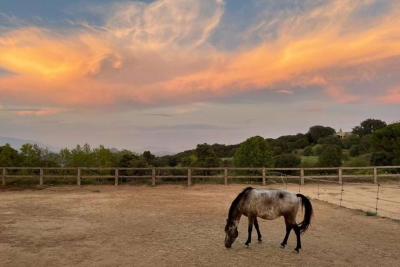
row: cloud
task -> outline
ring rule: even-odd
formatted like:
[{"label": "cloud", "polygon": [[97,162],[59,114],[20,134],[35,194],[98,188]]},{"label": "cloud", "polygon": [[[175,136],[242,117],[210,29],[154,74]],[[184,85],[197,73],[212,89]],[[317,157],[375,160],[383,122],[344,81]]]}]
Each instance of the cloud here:
[{"label": "cloud", "polygon": [[293,94],[293,91],[289,90],[279,90],[275,92],[279,93],[288,94]]},{"label": "cloud", "polygon": [[[271,1],[264,5],[258,1],[254,2],[258,12],[248,25],[235,26],[239,31],[234,36],[224,35],[225,40],[216,43],[214,34],[230,26],[224,24],[225,4],[222,0],[159,0],[148,4],[141,2],[123,2],[106,6],[88,7],[86,11],[94,12],[103,19],[101,24],[93,25],[81,20],[69,20],[68,25],[74,26],[66,29],[54,29],[27,23],[15,17],[2,15],[6,28],[0,31],[0,68],[14,74],[0,76],[0,95],[3,104],[42,106],[104,110],[124,110],[204,102],[257,90],[273,90],[282,93],[296,92],[301,87],[318,86],[332,99],[340,103],[353,102],[365,96],[350,92],[355,80],[375,79],[373,73],[384,72],[390,67],[383,64],[373,64],[367,75],[359,75],[363,66],[386,59],[393,59],[400,64],[400,31],[400,3],[393,1],[382,1],[378,4],[374,1],[305,1],[289,7],[288,1],[281,2],[282,8],[270,9]],[[241,44],[228,49],[225,45],[231,38],[241,38]],[[352,71],[344,75],[335,75],[344,69]],[[189,112],[182,110],[180,114]]]},{"label": "cloud", "polygon": [[136,126],[135,128],[136,130],[145,131],[172,131],[176,132],[189,131],[204,131],[223,130],[236,129],[239,127],[231,127],[219,126],[208,124],[179,124],[177,125],[172,125],[150,126]]},{"label": "cloud", "polygon": [[61,113],[66,111],[62,109],[51,108],[47,109],[30,109],[12,108],[8,107],[0,106],[0,111],[6,112],[10,112],[14,113],[18,115],[25,116],[29,115],[42,116],[52,115]]},{"label": "cloud", "polygon": [[142,113],[141,115],[147,116],[151,116],[164,117],[173,117],[173,116],[169,114],[157,113]]},{"label": "cloud", "polygon": [[184,114],[191,113],[197,111],[197,109],[195,108],[191,108],[189,109],[178,109],[173,112],[175,114]]},{"label": "cloud", "polygon": [[58,114],[58,113],[62,112],[61,110],[57,109],[43,109],[39,110],[19,110],[15,112],[19,115],[31,115],[42,116]]},{"label": "cloud", "polygon": [[323,109],[319,108],[310,108],[306,109],[302,109],[301,112],[317,113],[319,113],[323,111]]},{"label": "cloud", "polygon": [[336,100],[340,103],[345,103],[354,102],[359,100],[362,98],[359,96],[353,95],[348,93],[343,89],[345,88],[331,86],[331,87],[326,88],[326,90],[325,90],[327,94]]},{"label": "cloud", "polygon": [[396,87],[388,90],[385,95],[378,98],[378,101],[383,103],[386,104],[399,104],[400,102],[400,87]]}]

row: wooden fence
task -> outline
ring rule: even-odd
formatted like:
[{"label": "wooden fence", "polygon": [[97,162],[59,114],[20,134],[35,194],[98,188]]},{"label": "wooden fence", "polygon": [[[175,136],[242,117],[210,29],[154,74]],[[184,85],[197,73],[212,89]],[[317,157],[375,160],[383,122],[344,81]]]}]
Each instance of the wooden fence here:
[{"label": "wooden fence", "polygon": [[[156,180],[166,178],[186,179],[189,187],[192,183],[192,179],[199,178],[204,178],[223,179],[226,186],[228,183],[228,178],[233,178],[237,179],[246,178],[257,178],[262,179],[262,184],[266,186],[266,179],[282,179],[283,174],[279,172],[291,172],[296,174],[285,175],[291,179],[298,179],[299,184],[303,185],[306,179],[329,179],[337,180],[341,184],[345,179],[352,178],[370,179],[376,185],[381,177],[400,177],[400,166],[373,166],[371,167],[352,167],[318,168],[230,168],[226,167],[214,168],[204,168],[184,167],[178,168],[164,167],[142,168],[86,168],[82,167],[70,168],[49,168],[27,167],[0,167],[2,170],[2,185],[5,186],[8,178],[39,178],[39,185],[44,185],[45,178],[76,178],[76,185],[81,185],[82,179],[113,179],[116,186],[119,184],[120,179],[128,178],[151,179],[152,186],[156,186]],[[81,173],[89,171],[96,172],[108,172],[108,174],[99,174],[85,175]],[[200,171],[207,172],[215,172],[211,175],[194,175]],[[365,174],[344,174],[344,172],[364,171]],[[125,175],[128,172],[142,172],[142,175]],[[69,173],[60,175],[48,172],[55,172],[62,171]],[[244,171],[253,172],[253,174],[237,174]],[[170,175],[170,173],[180,171],[179,175]],[[72,175],[71,172],[77,173]],[[31,174],[27,174],[30,170]]]}]

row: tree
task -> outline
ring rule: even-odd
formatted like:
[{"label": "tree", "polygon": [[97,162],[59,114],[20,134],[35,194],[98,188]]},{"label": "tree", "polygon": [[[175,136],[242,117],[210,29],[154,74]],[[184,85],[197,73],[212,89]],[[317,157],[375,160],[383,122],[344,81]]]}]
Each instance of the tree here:
[{"label": "tree", "polygon": [[151,154],[151,152],[149,151],[144,151],[143,154],[144,155],[142,155],[149,165],[154,166],[155,166],[155,155]]},{"label": "tree", "polygon": [[400,158],[400,123],[393,123],[372,133],[371,142],[372,149],[373,153],[371,160],[371,165],[391,165],[397,162],[397,159]]},{"label": "tree", "polygon": [[322,153],[324,148],[323,145],[317,144],[318,145],[313,146],[312,150],[312,154],[315,156],[320,156]]},{"label": "tree", "polygon": [[41,148],[36,144],[33,145],[29,143],[26,143],[22,145],[20,149],[23,160],[22,165],[28,167],[39,167],[41,166],[41,162],[42,152]]},{"label": "tree", "polygon": [[370,134],[362,137],[358,146],[359,146],[359,152],[361,156],[361,154],[370,153],[371,151],[371,141],[372,135]]},{"label": "tree", "polygon": [[310,146],[309,146],[305,147],[305,148],[303,152],[303,155],[306,156],[311,156],[312,154],[312,148],[314,147]]},{"label": "tree", "polygon": [[72,155],[68,148],[63,148],[65,149],[61,149],[59,155],[59,162],[61,166],[61,167],[70,166],[71,166],[70,164],[72,160]]},{"label": "tree", "polygon": [[349,151],[349,155],[352,157],[356,157],[360,155],[360,146],[358,145],[352,145]]},{"label": "tree", "polygon": [[380,120],[374,119],[368,119],[361,122],[360,126],[357,126],[353,128],[352,132],[353,134],[357,134],[358,136],[362,137],[366,135],[371,134],[375,131],[383,128],[387,126],[386,122]]},{"label": "tree", "polygon": [[86,144],[82,147],[78,144],[75,148],[71,150],[71,156],[69,164],[69,166],[74,167],[93,167],[95,162],[91,149],[89,144]]},{"label": "tree", "polygon": [[330,136],[330,135],[334,135],[336,133],[335,129],[331,128],[332,127],[327,127],[319,125],[317,125],[309,128],[307,135],[309,142],[312,143],[316,144],[318,141],[318,139]]},{"label": "tree", "polygon": [[21,156],[19,155],[18,151],[12,148],[9,143],[8,143],[3,146],[0,147],[0,167],[17,167],[21,166],[22,160]]},{"label": "tree", "polygon": [[372,154],[371,159],[370,161],[372,166],[390,166],[392,162],[391,158],[387,152],[383,151],[377,151]]},{"label": "tree", "polygon": [[220,166],[220,160],[217,156],[213,149],[212,149],[210,145],[209,145],[205,143],[203,144],[198,144],[196,149],[195,151],[195,155],[197,159],[194,163],[196,167],[216,167]]},{"label": "tree", "polygon": [[116,159],[114,155],[110,150],[111,149],[106,148],[102,145],[101,145],[97,148],[93,149],[93,151],[91,153],[94,155],[92,156],[94,161],[93,164],[96,167],[114,167],[116,164]]},{"label": "tree", "polygon": [[235,167],[273,167],[274,163],[272,150],[270,148],[266,140],[258,135],[253,137],[249,138],[239,146],[241,147],[236,151],[233,161]]},{"label": "tree", "polygon": [[359,145],[359,144],[361,140],[359,136],[359,135],[354,134],[350,134],[341,139],[342,147],[345,149],[350,149],[352,146],[357,145],[355,146]]},{"label": "tree", "polygon": [[335,145],[326,145],[323,150],[322,154],[319,157],[318,161],[318,165],[321,167],[340,167],[342,164],[342,151],[340,147]]},{"label": "tree", "polygon": [[339,137],[335,135],[331,135],[326,137],[320,138],[319,138],[317,142],[319,143],[317,144],[325,144],[325,145],[329,144],[334,145],[341,146],[341,143]]},{"label": "tree", "polygon": [[298,166],[301,162],[301,158],[293,154],[282,154],[284,155],[277,156],[273,159],[275,159],[275,167],[278,168],[291,168],[298,167]]}]

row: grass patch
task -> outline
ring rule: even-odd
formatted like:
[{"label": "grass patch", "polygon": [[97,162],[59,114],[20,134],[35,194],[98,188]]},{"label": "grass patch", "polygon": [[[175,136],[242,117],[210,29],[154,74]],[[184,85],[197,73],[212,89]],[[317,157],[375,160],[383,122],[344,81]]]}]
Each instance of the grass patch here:
[{"label": "grass patch", "polygon": [[377,213],[372,211],[363,211],[366,216],[377,216]]}]

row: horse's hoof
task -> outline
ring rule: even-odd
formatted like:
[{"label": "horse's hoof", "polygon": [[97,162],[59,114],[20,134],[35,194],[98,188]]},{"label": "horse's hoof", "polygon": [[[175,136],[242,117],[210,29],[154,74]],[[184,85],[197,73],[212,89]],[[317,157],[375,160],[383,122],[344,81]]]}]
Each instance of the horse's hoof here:
[{"label": "horse's hoof", "polygon": [[283,244],[280,245],[281,248],[285,248],[285,245]]},{"label": "horse's hoof", "polygon": [[259,238],[258,243],[262,243],[262,240],[260,239]]},{"label": "horse's hoof", "polygon": [[299,248],[295,248],[294,251],[295,253],[299,253]]}]

